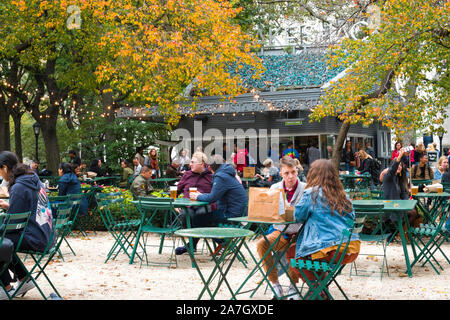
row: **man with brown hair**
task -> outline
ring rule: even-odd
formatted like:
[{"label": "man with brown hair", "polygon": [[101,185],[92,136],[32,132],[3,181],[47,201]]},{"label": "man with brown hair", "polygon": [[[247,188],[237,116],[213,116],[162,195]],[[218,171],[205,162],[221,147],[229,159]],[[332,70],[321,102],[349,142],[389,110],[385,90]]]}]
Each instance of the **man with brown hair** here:
[{"label": "man with brown hair", "polygon": [[146,165],[144,165],[141,170],[140,174],[135,178],[131,185],[130,189],[135,199],[136,199],[141,196],[149,196],[153,190],[153,188],[150,183],[149,179],[151,178],[152,174],[152,168]]},{"label": "man with brown hair", "polygon": [[[287,205],[293,207],[300,202],[306,184],[300,181],[298,177],[298,171],[295,160],[285,155],[280,161],[280,173],[282,181],[271,186],[270,189],[283,189],[286,195]],[[257,243],[257,250],[260,258],[264,257],[272,244],[279,238],[279,240],[272,250],[279,251],[284,251],[292,239],[298,232],[301,226],[300,222],[288,226],[281,224],[272,225],[266,235],[267,241],[262,237]],[[268,279],[272,284],[277,296],[279,297],[283,296],[283,290],[278,280],[277,268],[273,268],[268,275]],[[265,258],[264,265],[266,272],[272,267],[273,263],[272,253],[270,251]],[[289,299],[298,299],[297,289],[291,284],[288,290]],[[289,267],[289,275],[294,282],[298,283],[298,277],[291,267]],[[278,298],[274,295],[273,299]]]}]

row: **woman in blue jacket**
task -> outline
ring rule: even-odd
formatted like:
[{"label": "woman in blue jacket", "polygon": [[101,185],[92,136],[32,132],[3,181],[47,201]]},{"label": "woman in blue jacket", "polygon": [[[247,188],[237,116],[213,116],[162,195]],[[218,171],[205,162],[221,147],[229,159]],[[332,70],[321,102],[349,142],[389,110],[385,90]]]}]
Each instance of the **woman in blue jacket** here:
[{"label": "woman in blue jacket", "polygon": [[[307,182],[304,193],[302,198],[295,208],[294,215],[295,221],[305,223],[299,234],[294,256],[298,260],[305,260],[307,259],[330,262],[335,253],[342,239],[342,234],[343,230],[348,228],[346,222],[349,219],[354,220],[355,215],[351,201],[347,196],[339,179],[338,171],[333,166],[331,160],[319,159],[312,164],[307,175]],[[354,234],[351,237],[347,253],[343,260],[343,264],[351,263],[357,258],[360,248],[360,243],[358,235]],[[307,270],[305,274],[309,280],[314,281],[315,277],[312,272]],[[288,258],[294,258],[293,250],[288,250]],[[328,297],[325,292],[321,293],[322,298],[327,299]],[[298,276],[303,278],[297,269]]]},{"label": "woman in blue jacket", "polygon": [[[82,192],[81,188],[81,184],[74,172],[74,168],[72,164],[68,163],[61,163],[59,167],[58,172],[60,176],[58,188],[58,195],[63,196],[71,194],[81,194]],[[86,215],[87,213],[88,204],[87,199],[83,197],[78,214],[81,215]]]},{"label": "woman in blue jacket", "polygon": [[[37,175],[27,165],[20,163],[14,153],[7,151],[0,152],[0,174],[4,180],[8,181],[9,195],[9,203],[0,199],[0,207],[7,211],[7,214],[31,212],[27,227],[24,231],[20,249],[43,252],[46,248],[53,236],[52,216],[47,196],[44,188]],[[21,295],[35,287],[34,283],[30,279],[26,281],[17,292],[11,284],[13,280],[8,270],[13,272],[18,280],[17,285],[24,281],[27,272],[13,255],[11,262],[8,267],[0,276],[0,280],[10,295]],[[17,245],[22,233],[15,231],[8,231],[5,236],[13,242],[15,246]],[[4,300],[8,298],[4,290],[0,290],[0,300]]]}]

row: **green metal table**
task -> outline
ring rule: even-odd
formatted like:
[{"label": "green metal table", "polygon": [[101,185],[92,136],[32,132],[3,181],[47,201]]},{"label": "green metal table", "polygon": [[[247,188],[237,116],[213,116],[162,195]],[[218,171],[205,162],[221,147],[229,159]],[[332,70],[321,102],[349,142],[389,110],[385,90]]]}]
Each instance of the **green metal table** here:
[{"label": "green metal table", "polygon": [[[285,225],[282,231],[274,242],[271,245],[265,234],[262,234],[265,240],[270,245],[264,256],[258,260],[252,252],[246,243],[244,243],[244,247],[246,248],[254,262],[255,266],[236,292],[235,295],[251,292],[250,299],[254,295],[264,282],[269,286],[276,298],[280,300],[286,297],[286,296],[279,297],[276,292],[271,283],[268,279],[267,276],[278,264],[289,279],[296,289],[301,298],[301,294],[298,290],[296,285],[290,276],[288,271],[289,269],[289,264],[285,265],[280,261],[285,255],[287,251],[296,238],[295,237],[291,237],[286,247],[283,251],[277,251],[273,249],[280,240],[289,225],[298,223],[294,221],[290,222],[283,222],[279,223],[259,221],[249,220],[248,217],[238,217],[236,218],[229,218],[228,221],[238,222],[245,224],[245,228],[250,228],[252,224],[261,225]],[[263,277],[263,281],[260,281],[256,288],[240,292],[246,284],[259,270]],[[265,258],[270,254],[268,253],[272,253],[273,259],[273,264],[266,273],[263,267]]]},{"label": "green metal table", "polygon": [[[366,188],[368,187],[370,182],[371,176],[368,172],[363,174],[340,174],[339,177],[343,184],[345,189],[352,189],[357,190],[362,188]],[[361,184],[354,180],[359,180],[357,179],[361,179]]]},{"label": "green metal table", "polygon": [[156,187],[164,189],[168,189],[169,187],[171,182],[179,181],[181,179],[179,178],[157,178],[155,179],[149,179],[150,182],[155,184],[155,188]]},{"label": "green metal table", "polygon": [[[360,205],[371,204],[383,204],[384,206],[383,211],[386,213],[394,213],[398,217],[396,226],[401,238],[406,267],[408,276],[412,278],[412,271],[411,264],[407,247],[407,242],[404,231],[403,226],[404,215],[409,211],[413,210],[416,206],[418,201],[416,200],[353,200],[352,203]],[[416,257],[415,247],[411,245],[414,257]],[[405,220],[407,224],[409,224],[407,217]],[[409,229],[408,225],[407,231]]]},{"label": "green metal table", "polygon": [[446,192],[438,193],[427,193],[421,192],[416,195],[413,195],[413,199],[418,200],[417,206],[424,214],[425,219],[426,217],[426,222],[435,223],[437,218],[445,207],[448,200],[449,202],[450,193]]},{"label": "green metal table", "polygon": [[243,186],[247,189],[255,182],[259,179],[258,177],[254,177],[252,178],[241,178],[241,180],[244,185],[245,182],[245,186]]},{"label": "green metal table", "polygon": [[[190,199],[184,198],[178,198],[174,200],[173,205],[174,208],[186,208],[192,206],[205,206],[209,204],[208,202],[196,201],[191,201]],[[139,226],[139,229],[136,237],[135,244],[139,243],[140,237],[142,233],[142,230],[141,230],[143,226]],[[133,249],[133,251],[130,258],[130,264],[132,264],[133,263],[137,248],[136,244]],[[191,228],[191,224],[190,217],[187,213],[186,216],[186,224],[187,228]],[[189,250],[188,251],[194,252],[192,239],[190,239],[189,244]],[[135,200],[135,201],[130,202],[135,205],[139,205],[139,201]],[[193,266],[194,268],[194,263]]]},{"label": "green metal table", "polygon": [[[206,243],[208,249],[213,259],[215,265],[207,279],[203,275],[195,258],[194,252],[189,250],[188,251],[190,258],[200,277],[204,285],[197,299],[200,300],[206,291],[213,301],[221,286],[225,283],[228,290],[231,293],[232,299],[236,300],[236,295],[227,280],[226,277],[232,265],[236,258],[240,248],[245,242],[245,238],[254,235],[251,230],[236,228],[227,228],[211,227],[209,228],[200,228],[182,229],[175,232],[175,236],[180,236],[186,246],[186,242],[185,238],[202,238]],[[224,253],[220,255],[214,255],[214,245],[211,243],[215,239],[225,239],[227,244],[224,250]],[[215,288],[210,289],[216,276],[219,276]],[[229,250],[230,254],[226,254]]]}]

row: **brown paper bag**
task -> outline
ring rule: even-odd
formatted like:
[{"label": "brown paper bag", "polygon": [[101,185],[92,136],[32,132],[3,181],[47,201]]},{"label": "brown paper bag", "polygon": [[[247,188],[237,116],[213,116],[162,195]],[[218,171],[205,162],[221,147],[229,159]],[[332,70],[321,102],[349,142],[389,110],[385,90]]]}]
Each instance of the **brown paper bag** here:
[{"label": "brown paper bag", "polygon": [[0,198],[9,198],[9,194],[8,189],[7,187],[0,187]]},{"label": "brown paper bag", "polygon": [[250,187],[249,192],[248,219],[253,221],[276,222],[285,222],[285,197],[284,190],[280,189],[259,188],[255,187]]},{"label": "brown paper bag", "polygon": [[243,178],[254,178],[255,174],[255,167],[244,167],[243,170]]}]

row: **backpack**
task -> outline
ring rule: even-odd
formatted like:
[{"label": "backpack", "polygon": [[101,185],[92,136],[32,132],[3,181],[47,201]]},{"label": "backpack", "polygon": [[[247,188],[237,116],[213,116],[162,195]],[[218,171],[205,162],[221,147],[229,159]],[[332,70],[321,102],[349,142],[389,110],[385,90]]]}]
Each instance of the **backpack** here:
[{"label": "backpack", "polygon": [[375,170],[380,171],[382,166],[381,161],[379,159],[375,158],[374,157],[373,165]]}]

